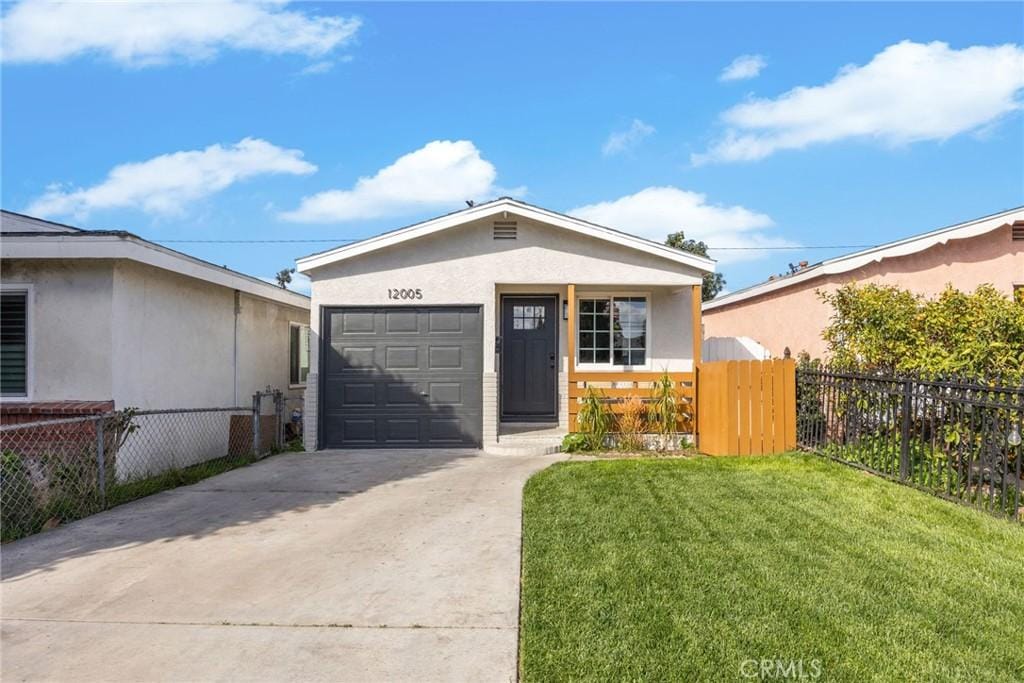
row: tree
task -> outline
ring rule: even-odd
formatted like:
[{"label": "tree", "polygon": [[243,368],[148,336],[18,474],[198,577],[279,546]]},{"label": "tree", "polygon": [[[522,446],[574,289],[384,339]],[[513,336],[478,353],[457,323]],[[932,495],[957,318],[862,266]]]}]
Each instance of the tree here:
[{"label": "tree", "polygon": [[1018,381],[1024,376],[1024,306],[1004,295],[990,285],[982,285],[971,293],[959,291],[950,286],[937,296],[929,299],[894,286],[872,284],[858,285],[854,283],[842,287],[831,293],[819,292],[819,296],[834,308],[830,323],[823,333],[832,362],[838,366],[892,373],[919,371],[928,374],[963,374],[993,377],[1000,376],[1005,380]]},{"label": "tree", "polygon": [[[686,239],[683,231],[668,235],[665,243],[668,246],[703,257],[708,258],[708,248],[705,242],[691,239]],[[722,291],[726,283],[724,276],[720,273],[708,273],[703,276],[702,291],[702,301],[709,301]]]},{"label": "tree", "polygon": [[290,269],[283,269],[277,273],[275,277],[278,285],[282,288],[287,288],[287,285],[292,282],[292,274],[296,269],[292,268]]}]

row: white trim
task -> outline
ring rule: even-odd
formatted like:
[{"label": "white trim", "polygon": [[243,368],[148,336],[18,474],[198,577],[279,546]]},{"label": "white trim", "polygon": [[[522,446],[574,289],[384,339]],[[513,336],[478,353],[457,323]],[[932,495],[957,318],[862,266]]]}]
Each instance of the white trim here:
[{"label": "white trim", "polygon": [[[616,290],[614,291],[581,291],[576,293],[575,310],[577,317],[574,325],[576,336],[574,345],[575,357],[571,359],[575,370],[581,372],[646,372],[652,369],[652,333],[653,299],[651,292],[647,291],[627,290]],[[579,363],[579,356],[580,347],[579,342],[580,330],[579,325],[580,299],[605,299],[626,298],[628,297],[643,297],[646,302],[645,337],[645,363],[641,365],[617,365],[611,360],[614,355],[613,338],[609,339],[610,359],[608,363]],[[614,314],[609,308],[609,318]]]},{"label": "white trim", "polygon": [[312,370],[311,364],[312,356],[310,344],[311,336],[311,324],[298,321],[289,320],[288,348],[288,389],[294,389],[305,388],[309,382],[291,383],[291,330],[294,326],[300,328],[300,343],[301,341],[301,329],[305,328],[306,332],[307,356],[307,361],[311,363],[307,368],[307,381],[309,374]]},{"label": "white trim", "polygon": [[501,213],[511,213],[517,216],[557,227],[664,258],[693,268],[703,273],[715,272],[715,264],[713,260],[701,257],[652,241],[508,198],[496,200],[324,252],[297,259],[297,271],[307,273],[318,268],[371,252],[386,248]]},{"label": "white trim", "polygon": [[702,310],[709,311],[772,292],[825,275],[845,273],[884,259],[910,255],[949,241],[979,236],[1024,219],[1024,206],[993,215],[958,224],[824,261],[804,269],[794,274],[755,285],[703,303]]},{"label": "white trim", "polygon": [[35,358],[34,345],[35,338],[34,330],[35,286],[31,283],[1,282],[0,287],[0,292],[24,292],[26,296],[26,394],[22,396],[6,396],[0,397],[0,402],[21,403],[32,402],[34,394],[34,362]]},{"label": "white trim", "polygon": [[[202,260],[143,239],[129,233],[116,233],[80,230],[74,231],[24,233],[18,234],[4,233],[0,250],[4,259],[123,259],[137,262],[240,291],[254,296],[306,310],[311,306],[309,297],[250,276]],[[50,225],[47,221],[4,211],[2,215],[5,222],[15,217],[22,221]]]}]

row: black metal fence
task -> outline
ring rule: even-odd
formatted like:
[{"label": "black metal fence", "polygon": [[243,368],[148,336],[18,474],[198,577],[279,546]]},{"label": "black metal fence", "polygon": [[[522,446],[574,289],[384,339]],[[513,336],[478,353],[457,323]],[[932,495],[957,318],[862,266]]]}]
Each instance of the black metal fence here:
[{"label": "black metal fence", "polygon": [[252,407],[207,408],[139,411],[129,409],[104,414],[43,421],[0,424],[0,531],[3,541],[14,540],[165,489],[201,480],[284,448],[285,428],[284,401],[279,390],[255,394]]},{"label": "black metal fence", "polygon": [[1024,502],[1021,435],[1024,430],[1024,387],[1002,386],[974,379],[927,379],[920,377],[896,377],[831,370],[802,368],[797,370],[797,439],[800,447],[992,513],[1021,519]]}]

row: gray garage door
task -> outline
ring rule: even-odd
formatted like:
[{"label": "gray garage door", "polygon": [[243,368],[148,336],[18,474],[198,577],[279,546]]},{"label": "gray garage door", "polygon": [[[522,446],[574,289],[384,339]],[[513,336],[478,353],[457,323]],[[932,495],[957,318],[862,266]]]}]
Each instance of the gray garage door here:
[{"label": "gray garage door", "polygon": [[451,307],[350,307],[325,309],[322,328],[321,443],[324,448],[364,447],[478,447],[482,440],[482,318],[479,306]]}]

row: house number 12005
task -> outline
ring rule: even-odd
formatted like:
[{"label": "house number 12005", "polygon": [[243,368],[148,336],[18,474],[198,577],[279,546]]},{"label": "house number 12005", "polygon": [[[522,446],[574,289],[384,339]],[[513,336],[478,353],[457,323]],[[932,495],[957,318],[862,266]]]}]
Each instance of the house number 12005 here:
[{"label": "house number 12005", "polygon": [[418,288],[414,289],[403,288],[402,289],[388,288],[388,298],[392,300],[401,299],[410,300],[414,299],[418,300],[423,298],[422,290]]}]

